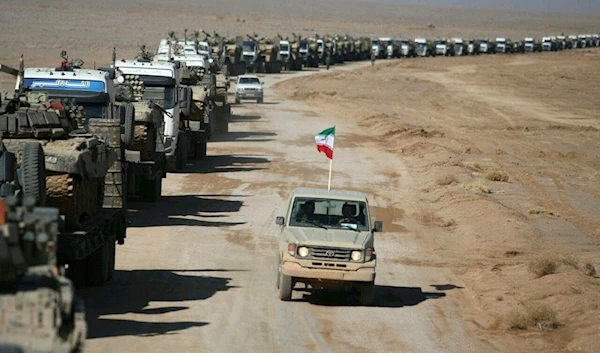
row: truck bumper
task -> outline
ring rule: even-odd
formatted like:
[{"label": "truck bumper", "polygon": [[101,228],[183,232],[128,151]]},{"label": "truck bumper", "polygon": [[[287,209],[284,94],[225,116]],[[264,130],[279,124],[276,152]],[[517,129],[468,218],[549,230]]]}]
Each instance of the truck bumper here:
[{"label": "truck bumper", "polygon": [[332,270],[316,268],[310,268],[302,267],[300,264],[291,262],[285,262],[282,267],[283,274],[291,277],[320,280],[333,281],[373,282],[375,279],[375,267],[370,267],[360,268],[354,271],[340,270]]}]

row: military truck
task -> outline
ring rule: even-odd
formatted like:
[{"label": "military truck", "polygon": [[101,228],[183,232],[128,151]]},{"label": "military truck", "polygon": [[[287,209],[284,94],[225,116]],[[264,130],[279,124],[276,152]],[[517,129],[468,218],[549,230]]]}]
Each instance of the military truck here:
[{"label": "military truck", "polygon": [[387,46],[385,42],[382,42],[380,38],[374,38],[372,39],[371,40],[371,49],[372,53],[374,53],[377,59],[387,59],[388,55],[388,53]]},{"label": "military truck", "polygon": [[399,53],[400,49],[398,45],[396,44],[392,38],[388,37],[382,37],[380,38],[379,39],[379,43],[383,46],[386,51],[385,56],[387,58],[395,58],[399,57]]},{"label": "military truck", "polygon": [[[153,62],[145,60],[116,60],[113,67],[124,75],[133,75],[143,82],[146,88],[140,103],[147,104],[151,102],[162,111],[163,125],[161,138],[158,143],[165,155],[167,171],[176,171],[185,168],[189,155],[197,159],[202,159],[206,152],[206,147],[209,128],[204,125],[200,126],[195,123],[190,125],[190,117],[192,109],[193,95],[192,89],[181,83],[192,75],[185,65],[177,61],[161,62]],[[212,121],[202,121],[207,125]]]},{"label": "military truck", "polygon": [[[60,216],[58,208],[35,207],[35,198],[3,194],[8,188],[14,188],[13,180],[7,180],[6,175],[13,179],[18,179],[16,170],[7,169],[15,166],[16,156],[4,149],[0,153],[3,180],[1,181],[3,193],[0,203],[0,318],[0,352],[31,352],[44,353],[67,352],[82,352],[87,331],[83,301],[75,297],[73,284],[65,275],[57,260],[57,246],[60,224]],[[38,159],[30,154],[25,154],[23,160],[27,166],[38,166]],[[5,162],[9,160],[13,162],[10,167]],[[43,166],[35,171],[43,172]],[[19,169],[24,169],[22,161]]]},{"label": "military truck", "polygon": [[411,40],[405,39],[400,39],[400,56],[403,57],[417,57],[415,44]]},{"label": "military truck", "polygon": [[436,56],[436,51],[435,46],[432,42],[425,38],[415,38],[414,42],[416,46],[416,52],[417,56],[423,57]]},{"label": "military truck", "polygon": [[299,53],[302,63],[303,67],[318,68],[319,66],[319,62],[318,45],[316,39],[312,38],[302,38],[298,37],[299,45]]},{"label": "military truck", "polygon": [[[75,71],[65,62],[51,72],[48,68],[24,69],[22,60],[19,71],[2,65],[0,70],[17,77],[16,93],[3,96],[0,112],[0,130],[5,148],[17,156],[15,163],[23,165],[22,185],[34,185],[34,188],[23,187],[25,195],[34,197],[36,206],[57,207],[64,220],[64,228],[59,234],[57,246],[57,259],[59,266],[66,266],[69,277],[78,285],[102,285],[111,278],[114,270],[115,242],[123,245],[126,234],[125,212],[126,208],[126,165],[123,160],[122,134],[131,136],[133,132],[121,131],[127,108],[105,103],[110,96],[107,92],[110,74],[104,71],[95,70]],[[80,101],[69,100],[59,101],[54,98],[64,96],[66,90]],[[31,158],[23,159],[27,154],[33,154]],[[40,73],[39,78],[30,73]],[[36,160],[35,165],[26,160]],[[114,112],[113,119],[107,115]]]},{"label": "military truck", "polygon": [[495,42],[496,44],[496,52],[499,53],[514,53],[514,45],[512,41],[510,39],[502,37],[498,37]]},{"label": "military truck", "polygon": [[447,56],[454,56],[453,47],[446,39],[439,39],[435,41],[435,53],[436,55]]},{"label": "military truck", "polygon": [[311,287],[316,290],[332,285],[357,289],[360,294],[360,304],[365,305],[373,304],[376,272],[376,254],[374,244],[374,232],[382,232],[382,224],[379,220],[371,224],[367,198],[363,193],[351,191],[312,189],[297,188],[292,191],[287,202],[288,208],[284,216],[276,218],[276,222],[281,228],[279,238],[277,276],[276,285],[279,290],[279,298],[284,301],[291,301],[293,288],[298,283],[304,283],[306,288]]},{"label": "military truck", "polygon": [[542,42],[542,51],[557,51],[558,49],[557,50],[556,38],[554,37],[543,37]]},{"label": "military truck", "polygon": [[527,37],[525,38],[524,39],[524,50],[526,53],[539,52],[541,51],[541,43],[537,41],[532,37]]},{"label": "military truck", "polygon": [[356,56],[355,60],[358,61],[366,60],[370,58],[371,49],[370,40],[370,39],[365,37],[361,37],[357,39],[356,38],[354,44],[356,53],[355,56]]},{"label": "military truck", "polygon": [[467,53],[470,55],[479,55],[480,53],[480,45],[479,41],[474,39],[470,39],[468,42],[467,47]]},{"label": "military truck", "polygon": [[466,55],[467,50],[466,49],[466,45],[465,41],[461,38],[452,38],[449,42],[452,48],[453,54],[459,56]]},{"label": "military truck", "polygon": [[479,44],[479,52],[483,54],[496,54],[496,46],[494,42],[489,40],[490,39],[484,38],[486,39],[482,39],[478,40]]}]

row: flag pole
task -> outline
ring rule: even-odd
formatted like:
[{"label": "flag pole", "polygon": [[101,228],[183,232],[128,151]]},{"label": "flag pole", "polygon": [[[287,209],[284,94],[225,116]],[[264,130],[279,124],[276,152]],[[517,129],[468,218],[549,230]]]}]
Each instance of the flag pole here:
[{"label": "flag pole", "polygon": [[333,158],[331,159],[330,160],[329,172],[328,185],[328,192],[331,188],[331,184],[332,172],[332,164]]}]

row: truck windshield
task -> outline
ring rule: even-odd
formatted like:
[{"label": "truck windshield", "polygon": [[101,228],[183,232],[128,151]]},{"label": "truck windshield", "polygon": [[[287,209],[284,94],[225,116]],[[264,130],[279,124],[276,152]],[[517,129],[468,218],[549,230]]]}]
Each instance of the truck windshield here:
[{"label": "truck windshield", "polygon": [[282,52],[286,51],[285,52],[289,51],[289,45],[287,44],[280,44],[280,48]]},{"label": "truck windshield", "polygon": [[444,40],[440,40],[436,41],[436,44],[439,45],[445,45],[446,43],[446,41]]},{"label": "truck windshield", "polygon": [[369,231],[369,217],[366,203],[362,201],[351,201],[334,199],[316,198],[295,198],[292,208],[289,225],[301,227],[336,229],[346,229],[350,228],[355,230],[364,231]]},{"label": "truck windshield", "polygon": [[174,107],[175,97],[175,87],[160,87],[146,86],[142,99],[145,100],[154,102],[165,109],[171,109]]},{"label": "truck windshield", "polygon": [[248,41],[244,41],[243,44],[243,51],[247,52],[251,52],[255,51],[255,49],[256,43],[254,42]]}]

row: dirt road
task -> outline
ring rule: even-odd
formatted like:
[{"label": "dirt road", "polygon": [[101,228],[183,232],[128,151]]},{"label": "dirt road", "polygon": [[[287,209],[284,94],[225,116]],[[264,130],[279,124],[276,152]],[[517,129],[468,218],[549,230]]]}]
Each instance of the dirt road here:
[{"label": "dirt road", "polygon": [[[412,239],[418,236],[419,226],[410,231],[396,222],[404,216],[397,205],[413,184],[402,163],[390,163],[394,156],[372,147],[355,144],[351,137],[352,127],[343,120],[316,111],[308,105],[284,100],[272,87],[273,83],[292,76],[283,74],[277,78],[267,77],[265,104],[246,103],[234,107],[230,133],[209,145],[210,150],[207,162],[188,166],[183,174],[168,174],[160,203],[153,205],[133,205],[127,244],[118,248],[116,276],[107,287],[84,291],[88,308],[89,334],[86,352],[349,352],[475,352],[490,351],[490,346],[469,336],[460,312],[471,294],[445,268],[400,264],[399,259],[416,256]],[[384,221],[384,232],[375,240],[379,261],[375,307],[360,307],[356,298],[340,293],[295,293],[292,302],[280,302],[275,288],[277,227],[273,220],[283,212],[284,200],[291,189],[299,186],[326,187],[328,160],[316,151],[314,135],[322,129],[333,125],[337,126],[333,187],[366,190],[374,209],[375,217]]]}]

